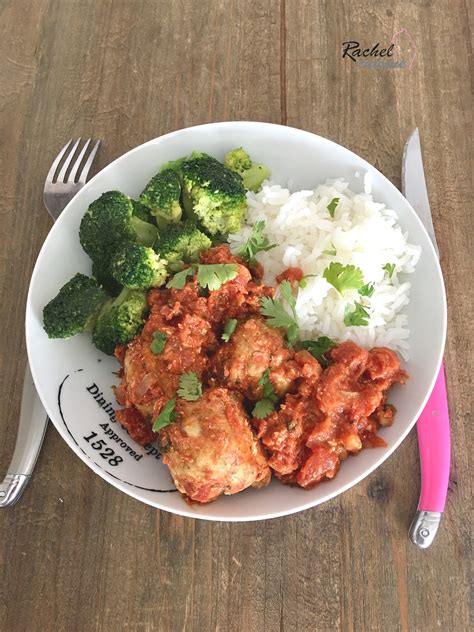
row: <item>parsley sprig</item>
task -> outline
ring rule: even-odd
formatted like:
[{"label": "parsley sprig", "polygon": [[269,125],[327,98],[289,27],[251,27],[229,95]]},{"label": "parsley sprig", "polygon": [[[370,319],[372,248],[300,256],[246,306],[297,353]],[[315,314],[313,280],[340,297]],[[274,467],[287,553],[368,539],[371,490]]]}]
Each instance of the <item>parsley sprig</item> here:
[{"label": "parsley sprig", "polygon": [[199,399],[202,395],[202,384],[198,378],[195,372],[188,372],[181,375],[179,379],[179,384],[178,395],[183,399],[187,401],[195,401]]},{"label": "parsley sprig", "polygon": [[362,271],[353,265],[344,265],[338,262],[331,262],[327,268],[323,271],[323,277],[342,295],[344,291],[352,289],[357,290],[364,286],[364,281]]},{"label": "parsley sprig", "polygon": [[167,284],[166,288],[183,289],[189,276],[197,274],[197,281],[199,286],[211,290],[218,290],[226,282],[233,279],[237,276],[238,268],[237,264],[193,264],[193,265],[175,274],[171,280]]},{"label": "parsley sprig", "polygon": [[[286,329],[288,343],[292,346],[297,342],[299,334],[299,328],[296,315],[296,300],[292,292],[292,288],[290,282],[286,280],[279,285],[281,295],[284,300],[276,300],[269,297],[262,297],[261,302],[261,314],[267,317],[267,324],[272,327],[277,328],[282,328]],[[291,315],[285,308],[285,301],[291,309]]]},{"label": "parsley sprig", "polygon": [[176,413],[174,409],[176,402],[176,398],[174,398],[169,400],[160,413],[156,419],[154,423],[152,428],[153,432],[157,432],[165,427],[174,421],[176,417]]},{"label": "parsley sprig", "polygon": [[256,256],[258,253],[270,250],[276,246],[276,244],[270,244],[269,240],[263,233],[265,226],[265,221],[258,221],[253,225],[251,234],[246,242],[237,254],[248,263],[253,264],[256,262]]},{"label": "parsley sprig", "polygon": [[268,367],[263,373],[258,383],[259,386],[262,386],[263,396],[261,400],[257,402],[252,412],[253,417],[260,419],[267,417],[275,408],[278,398],[275,392],[272,384],[269,379],[270,373]]}]

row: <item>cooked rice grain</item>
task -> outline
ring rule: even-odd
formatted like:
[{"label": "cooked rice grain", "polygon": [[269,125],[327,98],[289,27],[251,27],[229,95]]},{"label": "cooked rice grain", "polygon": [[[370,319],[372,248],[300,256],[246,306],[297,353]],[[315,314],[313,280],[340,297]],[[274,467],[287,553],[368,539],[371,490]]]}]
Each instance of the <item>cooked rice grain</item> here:
[{"label": "cooked rice grain", "polygon": [[[397,213],[374,201],[370,193],[370,180],[364,178],[364,193],[355,193],[348,188],[348,183],[341,179],[329,181],[312,191],[304,190],[293,193],[277,184],[266,183],[258,193],[248,193],[248,207],[247,224],[238,233],[228,236],[233,252],[238,250],[251,233],[251,225],[260,220],[266,221],[266,233],[271,243],[278,244],[274,249],[259,254],[258,259],[264,266],[266,283],[274,284],[276,276],[288,267],[301,267],[305,275],[315,275],[308,278],[306,287],[298,291],[296,308],[302,339],[315,339],[322,335],[328,336],[337,342],[350,339],[365,347],[384,346],[392,348],[408,360],[409,342],[408,318],[403,311],[409,300],[410,285],[405,276],[413,272],[421,254],[421,247],[407,243],[407,236],[398,224]],[[362,271],[365,283],[375,283],[375,291],[371,297],[362,297],[354,290],[346,291],[342,297],[323,277],[324,270],[333,261],[358,266]],[[347,303],[353,305],[360,301],[370,314],[368,326],[345,327],[344,314]],[[334,197],[340,198],[332,219],[327,207]],[[396,264],[391,279],[383,268],[386,263]]]}]

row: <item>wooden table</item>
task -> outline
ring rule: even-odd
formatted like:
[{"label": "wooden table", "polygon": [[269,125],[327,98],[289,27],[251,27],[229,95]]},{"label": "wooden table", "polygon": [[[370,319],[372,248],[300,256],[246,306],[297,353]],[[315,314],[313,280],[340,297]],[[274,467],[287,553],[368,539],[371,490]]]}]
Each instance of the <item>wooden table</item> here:
[{"label": "wooden table", "polygon": [[[472,349],[469,335],[472,331],[472,142],[468,6],[464,1],[410,2],[295,0],[140,0],[1,0],[0,7],[0,296],[1,476],[13,450],[26,356],[23,326],[26,292],[36,256],[52,224],[42,205],[43,180],[53,157],[69,137],[90,135],[103,139],[99,168],[136,145],[174,129],[212,121],[240,119],[263,120],[303,128],[330,138],[362,155],[399,187],[402,147],[412,128],[421,128],[427,178],[450,307],[446,362],[453,437],[452,472],[447,510],[435,545],[427,552],[418,551],[408,542],[407,531],[419,493],[419,467],[415,432],[383,466],[349,492],[321,506],[287,518],[248,524],[214,524],[177,517],[140,504],[107,484],[77,458],[50,425],[34,477],[17,507],[0,512],[0,629],[6,632],[128,630],[253,632],[270,631],[462,631],[468,629],[468,565],[470,551],[468,429],[472,424]],[[402,28],[407,30],[398,41],[394,59],[407,61],[405,68],[369,68],[342,56],[342,42],[355,39],[365,47],[386,43]]]}]

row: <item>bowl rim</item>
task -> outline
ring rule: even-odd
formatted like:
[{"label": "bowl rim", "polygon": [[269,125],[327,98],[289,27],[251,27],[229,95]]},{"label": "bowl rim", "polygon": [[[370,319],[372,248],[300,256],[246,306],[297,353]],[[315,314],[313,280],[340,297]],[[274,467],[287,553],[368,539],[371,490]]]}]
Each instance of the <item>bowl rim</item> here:
[{"label": "bowl rim", "polygon": [[201,124],[175,130],[149,140],[125,152],[106,165],[91,178],[78,193],[79,194],[93,186],[97,178],[131,155],[150,145],[197,129],[227,127],[249,127],[283,128],[291,133],[331,144],[338,150],[342,149],[358,161],[362,168],[376,171],[383,185],[396,192],[410,209],[420,230],[425,233],[435,264],[436,274],[441,292],[442,304],[440,313],[442,326],[440,347],[432,378],[416,414],[406,428],[397,438],[393,444],[382,451],[378,459],[360,474],[339,488],[326,494],[321,498],[302,503],[298,507],[277,511],[267,512],[250,516],[220,516],[218,512],[214,515],[196,515],[183,501],[183,509],[169,507],[161,503],[144,498],[139,494],[95,465],[67,435],[53,414],[48,404],[48,398],[41,388],[41,383],[34,366],[32,346],[29,330],[29,321],[32,316],[32,296],[38,274],[39,264],[48,248],[49,241],[53,238],[56,226],[60,225],[69,212],[71,205],[76,199],[77,195],[69,202],[51,228],[42,245],[37,257],[28,288],[25,317],[25,332],[27,355],[35,387],[48,416],[67,445],[82,461],[104,480],[118,489],[137,500],[158,509],[182,516],[202,520],[228,522],[246,522],[272,519],[294,514],[319,505],[343,493],[359,483],[384,463],[398,448],[413,428],[432,391],[441,366],[445,348],[447,329],[447,306],[445,286],[440,262],[430,237],[414,208],[395,185],[381,172],[376,167],[348,148],[328,138],[300,128],[262,121],[238,120],[240,121],[222,121]]}]

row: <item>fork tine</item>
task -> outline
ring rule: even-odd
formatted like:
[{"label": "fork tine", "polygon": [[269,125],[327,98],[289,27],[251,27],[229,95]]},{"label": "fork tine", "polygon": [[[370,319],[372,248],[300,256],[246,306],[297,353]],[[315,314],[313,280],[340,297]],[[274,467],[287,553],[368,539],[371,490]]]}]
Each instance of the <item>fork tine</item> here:
[{"label": "fork tine", "polygon": [[90,137],[85,143],[85,144],[79,155],[76,160],[72,168],[68,178],[68,182],[74,182],[78,170],[83,159],[87,149],[91,141]]},{"label": "fork tine", "polygon": [[78,180],[78,183],[84,184],[86,182],[88,174],[100,144],[100,140],[98,140],[94,146],[82,170]]},{"label": "fork tine", "polygon": [[55,173],[65,152],[70,145],[72,141],[72,139],[70,139],[62,149],[52,164],[52,165],[48,173],[46,178],[46,182],[52,183]]},{"label": "fork tine", "polygon": [[80,137],[74,144],[67,157],[66,158],[57,178],[57,182],[64,183],[66,182],[66,173],[69,166],[74,156],[81,139]]}]

